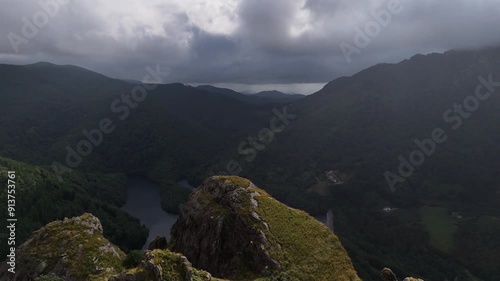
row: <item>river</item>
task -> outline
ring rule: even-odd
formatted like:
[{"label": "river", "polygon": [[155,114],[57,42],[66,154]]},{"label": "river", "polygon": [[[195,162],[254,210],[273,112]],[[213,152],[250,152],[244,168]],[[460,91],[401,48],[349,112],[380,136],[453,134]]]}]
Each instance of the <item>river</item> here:
[{"label": "river", "polygon": [[160,186],[143,178],[129,178],[127,184],[127,190],[128,196],[126,204],[121,208],[134,217],[139,218],[142,224],[149,228],[149,235],[143,249],[146,249],[151,241],[157,236],[163,236],[170,240],[170,229],[177,220],[178,216],[165,212],[161,207],[160,196],[159,189],[160,191]]}]

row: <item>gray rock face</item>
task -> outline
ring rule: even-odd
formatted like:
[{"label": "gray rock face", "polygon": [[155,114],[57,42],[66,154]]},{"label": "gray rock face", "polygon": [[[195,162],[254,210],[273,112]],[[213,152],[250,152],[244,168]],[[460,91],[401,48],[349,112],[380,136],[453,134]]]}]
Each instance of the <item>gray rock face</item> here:
[{"label": "gray rock face", "polygon": [[99,248],[100,251],[104,253],[109,253],[113,255],[113,257],[119,258],[120,256],[119,254],[113,246],[112,247],[110,243],[107,244],[100,247]]},{"label": "gray rock face", "polygon": [[396,276],[391,269],[388,268],[384,268],[381,272],[381,276],[383,281],[398,281],[398,280]]},{"label": "gray rock face", "polygon": [[[81,225],[85,227],[89,230],[92,231],[96,231],[101,234],[103,234],[103,228],[98,218],[90,214],[84,214],[83,216],[71,218],[70,219],[66,218],[62,222],[63,224],[67,223],[71,223],[77,225]],[[93,234],[93,232],[89,233],[87,234]]]},{"label": "gray rock face", "polygon": [[253,185],[250,181],[234,177],[213,177],[204,181],[200,188],[194,191],[182,211],[178,220],[171,230],[172,237],[175,242],[174,251],[179,252],[186,256],[196,268],[204,269],[218,277],[231,278],[243,268],[261,275],[269,274],[274,270],[282,267],[279,263],[271,258],[267,250],[271,246],[265,235],[256,225],[263,228],[265,224],[260,219],[253,211],[257,203],[253,198],[255,194],[248,189]]},{"label": "gray rock face", "polygon": [[166,249],[167,247],[167,239],[164,237],[157,236],[156,238],[151,241],[148,247],[149,250],[160,249]]},{"label": "gray rock face", "polygon": [[41,262],[36,266],[35,271],[37,274],[41,274],[45,269],[47,267],[47,263],[44,261]]}]

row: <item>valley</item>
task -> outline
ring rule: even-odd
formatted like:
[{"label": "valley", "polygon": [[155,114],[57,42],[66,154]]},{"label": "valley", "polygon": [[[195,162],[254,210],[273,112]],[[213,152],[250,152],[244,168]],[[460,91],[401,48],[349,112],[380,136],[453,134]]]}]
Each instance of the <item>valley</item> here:
[{"label": "valley", "polygon": [[[441,134],[428,134],[442,124],[444,112],[457,102],[465,100],[478,85],[477,77],[491,77],[491,85],[500,79],[500,48],[488,48],[474,51],[450,51],[440,54],[418,55],[398,63],[376,65],[349,77],[341,77],[327,84],[320,91],[293,101],[270,100],[207,87],[194,87],[178,83],[162,84],[147,92],[147,97],[135,108],[129,106],[127,116],[121,122],[101,122],[112,115],[111,104],[138,85],[115,79],[75,66],[63,66],[46,63],[30,65],[0,65],[0,98],[5,102],[0,105],[0,162],[3,170],[15,169],[25,180],[20,187],[21,204],[32,207],[17,213],[26,222],[19,226],[19,238],[22,242],[31,232],[52,221],[91,212],[102,221],[105,237],[125,251],[142,248],[157,235],[169,237],[169,230],[195,187],[211,176],[222,174],[240,175],[251,180],[279,201],[320,218],[332,209],[336,234],[349,255],[360,278],[364,280],[378,280],[381,268],[390,267],[399,275],[425,276],[430,280],[471,280],[471,274],[482,280],[496,281],[499,273],[497,263],[500,247],[494,238],[499,235],[498,158],[500,135],[492,123],[497,123],[500,100],[493,94],[470,116],[464,118],[459,130],[448,130],[446,142]],[[433,137],[440,143],[423,165],[417,165],[404,181],[396,181],[392,190],[384,174],[400,166],[400,155],[411,155],[416,146],[423,147],[422,154],[431,148],[426,140],[414,143],[427,136]],[[451,223],[447,215],[452,212],[468,215],[466,220]],[[395,208],[390,212],[381,211],[388,206]],[[461,80],[459,89],[453,82]]]},{"label": "valley", "polygon": [[330,0],[119,0],[72,1],[68,0],[0,0],[0,188],[0,281],[500,281],[500,0],[370,0],[364,1]]}]

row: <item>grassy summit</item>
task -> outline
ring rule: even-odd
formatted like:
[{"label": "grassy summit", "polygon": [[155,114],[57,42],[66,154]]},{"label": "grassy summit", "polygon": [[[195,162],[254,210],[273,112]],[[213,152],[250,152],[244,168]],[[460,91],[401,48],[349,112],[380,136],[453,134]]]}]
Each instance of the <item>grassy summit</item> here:
[{"label": "grassy summit", "polygon": [[175,250],[184,253],[195,265],[216,275],[235,280],[291,280],[337,280],[342,281],[360,280],[353,267],[351,260],[338,239],[328,228],[306,213],[289,207],[281,203],[246,179],[229,176],[218,176],[207,179],[191,196],[182,212],[180,218],[172,230]]},{"label": "grassy summit", "polygon": [[306,213],[302,211],[290,208],[265,194],[255,197],[259,205],[257,212],[263,220],[269,225],[268,236],[270,240],[280,244],[282,248],[271,252],[271,254],[280,260],[286,272],[291,276],[295,276],[300,280],[332,280],[331,277],[336,277],[335,280],[359,280],[352,266],[351,260],[337,237],[328,228]]}]

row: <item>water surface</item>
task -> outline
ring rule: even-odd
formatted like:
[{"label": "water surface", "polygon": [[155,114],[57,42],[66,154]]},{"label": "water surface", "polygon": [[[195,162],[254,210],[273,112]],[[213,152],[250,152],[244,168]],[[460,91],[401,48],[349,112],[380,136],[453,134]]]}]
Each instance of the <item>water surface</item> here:
[{"label": "water surface", "polygon": [[178,216],[166,212],[161,208],[160,195],[159,191],[160,189],[159,185],[142,178],[129,178],[127,184],[127,190],[128,196],[126,204],[122,208],[122,209],[140,220],[142,224],[149,228],[149,235],[143,249],[146,249],[151,241],[157,236],[164,236],[168,239],[170,239],[170,229],[177,220]]}]

